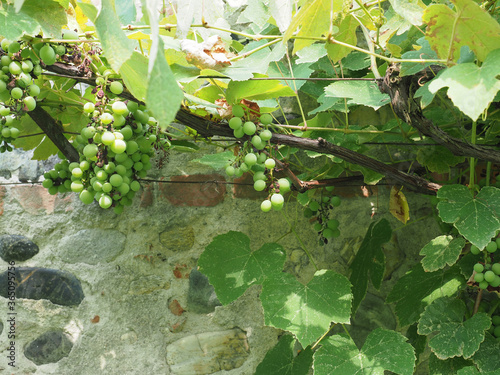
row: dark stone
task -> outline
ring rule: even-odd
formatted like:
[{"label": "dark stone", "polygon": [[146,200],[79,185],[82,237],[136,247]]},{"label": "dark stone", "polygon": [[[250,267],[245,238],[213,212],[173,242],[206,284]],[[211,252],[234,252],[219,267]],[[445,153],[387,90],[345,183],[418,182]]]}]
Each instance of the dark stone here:
[{"label": "dark stone", "polygon": [[18,235],[0,235],[0,256],[3,260],[7,262],[14,261],[24,261],[29,259],[36,255],[39,251],[38,246],[26,237]]},{"label": "dark stone", "polygon": [[[32,267],[19,267],[15,269],[16,294],[16,298],[23,298],[39,300],[40,299],[47,299],[56,304],[68,306],[79,305],[84,298],[84,294],[79,280],[70,272],[44,268]],[[7,271],[0,275],[0,295],[7,298],[8,292]]]},{"label": "dark stone", "polygon": [[187,306],[187,310],[193,312],[203,314],[214,312],[216,306],[221,306],[220,302],[217,298],[214,288],[209,282],[207,277],[197,270],[193,269],[190,274]]},{"label": "dark stone", "polygon": [[49,331],[43,334],[26,346],[24,353],[26,357],[37,365],[40,365],[50,363],[54,363],[69,355],[72,348],[73,344],[69,339],[68,336],[61,331]]},{"label": "dark stone", "polygon": [[0,336],[2,334],[3,330],[3,322],[0,321]]}]

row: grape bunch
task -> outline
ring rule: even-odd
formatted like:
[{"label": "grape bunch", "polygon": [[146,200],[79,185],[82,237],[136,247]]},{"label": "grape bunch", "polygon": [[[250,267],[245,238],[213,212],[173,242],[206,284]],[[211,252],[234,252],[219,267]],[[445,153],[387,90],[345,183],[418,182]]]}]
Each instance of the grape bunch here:
[{"label": "grape bunch", "polygon": [[490,318],[492,318],[492,325],[490,329],[492,331],[490,331],[496,338],[500,339],[500,315],[494,315]]},{"label": "grape bunch", "polygon": [[[309,219],[313,223],[313,227],[320,237],[319,241],[320,245],[327,244],[329,239],[340,237],[340,230],[338,229],[339,223],[338,219],[331,218],[331,213],[334,208],[339,206],[341,202],[340,198],[336,196],[323,195],[317,199],[313,199],[309,200],[307,193],[303,193],[305,198],[305,202],[304,217]],[[335,187],[327,187],[325,190],[329,192],[333,191]]]},{"label": "grape bunch", "polygon": [[496,288],[500,286],[500,263],[489,264],[489,263],[484,264],[480,263],[476,263],[473,267],[474,271],[475,271],[474,276],[474,281],[476,281],[481,289],[486,289],[490,286]]},{"label": "grape bunch", "polygon": [[[488,253],[495,253],[500,246],[500,237],[494,240],[490,241],[485,248]],[[475,255],[479,254],[482,252],[481,251],[477,246],[473,245],[472,245],[470,249],[471,253]]]},{"label": "grape bunch", "polygon": [[257,124],[249,120],[244,122],[245,115],[245,111],[241,105],[234,105],[232,108],[232,113],[234,117],[229,120],[228,124],[231,129],[233,129],[233,133],[236,138],[242,138],[245,136],[252,136],[251,141],[252,145],[258,150],[264,150],[273,133],[266,127],[272,123],[272,117],[268,114],[262,114],[259,119],[260,124]]}]

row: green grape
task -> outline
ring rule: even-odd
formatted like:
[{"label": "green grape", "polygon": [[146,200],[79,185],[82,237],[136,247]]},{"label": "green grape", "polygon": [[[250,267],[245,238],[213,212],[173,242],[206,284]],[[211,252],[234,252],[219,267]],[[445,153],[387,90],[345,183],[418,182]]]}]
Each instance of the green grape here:
[{"label": "green grape", "polygon": [[477,246],[473,245],[471,245],[470,252],[474,255],[478,255],[481,251]]},{"label": "green grape", "polygon": [[30,96],[28,96],[24,98],[23,101],[28,111],[32,111],[33,110],[36,108],[36,100],[32,97]]},{"label": "green grape", "polygon": [[478,263],[474,265],[473,269],[478,273],[482,273],[484,270],[484,266],[482,264]]},{"label": "green grape", "polygon": [[229,127],[234,130],[241,128],[242,124],[242,122],[241,118],[238,117],[234,117],[230,119],[228,123]]},{"label": "green grape", "polygon": [[90,166],[90,163],[86,160],[84,160],[80,162],[79,166],[82,171],[84,171],[89,170]]},{"label": "green grape", "polygon": [[128,115],[129,112],[127,106],[124,102],[118,101],[117,101],[113,103],[112,107],[112,111],[116,114],[125,116]]},{"label": "green grape", "polygon": [[272,137],[272,132],[270,130],[264,129],[266,130],[262,130],[259,134],[262,141],[267,141],[271,139]]},{"label": "green grape", "polygon": [[318,202],[313,200],[309,204],[309,208],[314,212],[318,211],[319,207],[319,203]]},{"label": "green grape", "polygon": [[498,338],[500,337],[500,326],[496,327],[495,328],[493,332],[493,335]]},{"label": "green grape", "polygon": [[244,123],[243,128],[243,132],[247,135],[251,135],[255,134],[256,130],[257,129],[255,124],[253,122],[249,121],[248,121]]},{"label": "green grape", "polygon": [[249,168],[247,164],[246,163],[242,163],[241,162],[240,167],[239,169],[244,172],[248,172],[249,170]]},{"label": "green grape", "polygon": [[323,228],[321,223],[317,222],[313,225],[313,229],[317,232],[320,232],[322,229]]},{"label": "green grape", "polygon": [[11,91],[10,94],[12,98],[17,99],[21,99],[21,98],[23,95],[23,91],[22,89],[18,87],[14,87]]},{"label": "green grape", "polygon": [[226,167],[225,171],[226,173],[229,177],[234,176],[235,172],[235,168],[233,166],[229,166],[227,167]]},{"label": "green grape", "polygon": [[149,120],[149,115],[148,115],[144,112],[141,110],[139,109],[134,112],[133,111],[133,115],[134,119],[142,124],[147,124],[147,123]]},{"label": "green grape", "polygon": [[105,131],[101,136],[101,142],[105,145],[109,146],[110,145],[114,142],[116,138],[114,134],[113,133],[109,131]]},{"label": "green grape", "polygon": [[326,189],[326,191],[330,192],[334,191],[335,187],[333,186],[328,186],[324,188]]},{"label": "green grape", "polygon": [[127,107],[130,113],[131,111],[132,113],[138,110],[138,103],[134,102],[129,100],[127,103]]},{"label": "green grape", "polygon": [[494,281],[496,275],[495,274],[493,271],[489,270],[484,273],[484,280],[490,283]]},{"label": "green grape", "polygon": [[109,88],[112,93],[118,95],[120,95],[123,91],[123,86],[121,82],[117,81],[112,81]]},{"label": "green grape", "polygon": [[62,56],[63,55],[66,53],[66,49],[65,46],[61,45],[56,45],[54,48],[56,55]]},{"label": "green grape", "polygon": [[52,187],[48,188],[48,191],[50,195],[54,195],[58,193],[58,187],[56,186],[50,186]]},{"label": "green grape", "polygon": [[482,273],[476,273],[474,276],[474,280],[477,282],[482,282],[484,279],[484,274]]},{"label": "green grape", "polygon": [[96,173],[96,177],[101,181],[106,181],[108,177],[108,174],[103,170],[98,170]]},{"label": "green grape", "polygon": [[254,182],[254,189],[257,191],[263,191],[266,187],[266,182],[262,180],[258,180]]},{"label": "green grape", "polygon": [[82,191],[84,187],[82,182],[79,180],[71,182],[71,190],[74,192],[80,192]]},{"label": "green grape", "polygon": [[260,150],[264,149],[265,148],[265,144],[260,137],[261,136],[255,135],[254,135],[251,140],[252,145],[256,148]]},{"label": "green grape", "polygon": [[34,73],[37,77],[38,76],[42,74],[42,67],[39,65],[35,65],[33,69],[33,75]]},{"label": "green grape", "polygon": [[245,163],[249,168],[257,163],[257,156],[253,153],[248,153],[244,158]]},{"label": "green grape", "polygon": [[492,253],[496,252],[497,248],[498,248],[496,242],[497,241],[492,241],[486,246],[486,250],[490,253]]},{"label": "green grape", "polygon": [[279,179],[278,180],[279,188],[281,193],[285,193],[291,190],[290,187],[290,182],[285,178],[281,178]]},{"label": "green grape", "polygon": [[103,194],[99,199],[99,204],[101,208],[105,209],[109,208],[112,204],[113,202],[112,198],[108,195],[107,194]]},{"label": "green grape", "polygon": [[232,113],[235,117],[239,117],[240,118],[244,116],[244,114],[245,114],[243,109],[242,106],[238,105],[233,105],[232,108]]},{"label": "green grape", "polygon": [[[265,164],[264,162],[266,168],[270,170],[274,169],[274,168],[276,164],[275,160],[271,158],[268,158],[265,162]],[[281,189],[281,186],[280,187]]]},{"label": "green grape", "polygon": [[133,135],[133,129],[128,125],[125,126],[118,131],[123,135],[123,139],[125,140],[129,140]]},{"label": "green grape", "polygon": [[130,188],[129,184],[125,183],[122,183],[118,188],[118,190],[122,196],[127,194],[130,190]]},{"label": "green grape", "polygon": [[[495,241],[497,245],[497,247],[500,247],[500,237],[497,237],[495,240]],[[500,183],[500,178],[498,178],[498,179]]]},{"label": "green grape", "polygon": [[496,326],[499,326],[500,324],[500,315],[495,315],[493,316],[492,317],[492,324]]},{"label": "green grape", "polygon": [[338,207],[340,205],[341,201],[339,197],[337,196],[335,196],[331,198],[330,202],[334,207]]},{"label": "green grape", "polygon": [[101,123],[104,125],[107,125],[111,123],[114,119],[112,115],[110,113],[106,112],[100,116]]},{"label": "green grape", "polygon": [[500,275],[500,263],[494,263],[492,266],[491,270],[497,275]]},{"label": "green grape", "polygon": [[135,192],[139,190],[140,188],[140,184],[139,182],[135,180],[130,183],[130,189]]},{"label": "green grape", "polygon": [[47,189],[53,186],[53,180],[51,179],[46,179],[42,182],[42,186]]},{"label": "green grape", "polygon": [[284,202],[284,198],[282,194],[278,193],[274,193],[273,195],[272,193],[271,200],[272,206],[274,210],[281,210],[283,206]]},{"label": "green grape", "polygon": [[94,194],[93,194],[86,189],[85,189],[81,191],[79,195],[79,199],[85,204],[90,204],[93,202],[94,198]]},{"label": "green grape", "polygon": [[137,171],[139,171],[143,170],[144,166],[145,165],[141,162],[136,162],[135,164],[134,162],[133,168]]},{"label": "green grape", "polygon": [[96,129],[93,127],[86,127],[81,130],[81,135],[84,139],[88,139],[93,138],[94,134],[95,136]]},{"label": "green grape", "polygon": [[333,238],[334,234],[334,230],[333,230],[330,228],[325,228],[322,233],[324,237],[328,239],[329,238]]},{"label": "green grape", "polygon": [[122,127],[126,122],[126,120],[124,116],[113,113],[113,125],[115,129]]},{"label": "green grape", "polygon": [[273,119],[271,115],[269,114],[264,114],[260,116],[260,122],[264,125],[268,125],[272,123]]},{"label": "green grape", "polygon": [[76,31],[72,30],[63,30],[62,38],[66,40],[75,40],[79,39],[78,34]]},{"label": "green grape", "polygon": [[126,149],[126,144],[124,140],[116,139],[115,139],[111,145],[110,147],[112,151],[118,154],[124,153]]},{"label": "green grape", "polygon": [[479,288],[482,289],[487,289],[489,285],[488,282],[484,281],[480,281],[482,282],[479,282]]},{"label": "green grape", "polygon": [[124,210],[124,206],[122,205],[118,205],[114,207],[113,208],[114,213],[118,215],[121,214]]},{"label": "green grape", "polygon": [[264,200],[261,204],[261,210],[264,212],[269,212],[272,208],[273,206],[271,201],[269,200]]},{"label": "green grape", "polygon": [[307,218],[311,218],[313,215],[313,211],[309,208],[305,208],[303,212],[304,217]]},{"label": "green grape", "polygon": [[29,95],[35,97],[39,95],[40,93],[40,87],[38,85],[34,84],[33,84],[29,86],[27,90]]},{"label": "green grape", "polygon": [[54,50],[50,45],[46,44],[40,49],[40,51],[39,55],[44,64],[49,65],[53,65],[56,61],[56,54]]},{"label": "green grape", "polygon": [[20,63],[16,61],[12,61],[9,65],[9,72],[14,75],[18,75],[22,72],[22,68]]},{"label": "green grape", "polygon": [[339,221],[335,219],[329,219],[327,223],[327,227],[333,230],[337,229],[339,225]]},{"label": "green grape", "polygon": [[2,40],[0,45],[2,49],[6,52],[8,51],[9,44],[12,43],[11,41],[7,39],[4,39]]},{"label": "green grape", "polygon": [[261,171],[256,172],[253,176],[253,178],[254,182],[258,180],[265,180],[263,181],[267,180],[267,178],[265,174]]},{"label": "green grape", "polygon": [[4,128],[1,130],[1,134],[3,138],[10,138],[11,136],[11,130],[8,128]]},{"label": "green grape", "polygon": [[8,53],[12,55],[20,51],[20,43],[16,41],[12,42],[11,42],[8,47]]},{"label": "green grape", "polygon": [[113,188],[113,186],[108,182],[104,182],[102,185],[102,191],[105,193],[109,193]]},{"label": "green grape", "polygon": [[5,92],[7,89],[7,84],[4,82],[6,81],[0,80],[0,93],[3,92]]},{"label": "green grape", "polygon": [[81,178],[83,175],[83,170],[82,172],[81,168],[77,167],[71,170],[72,176],[76,177],[77,178]]},{"label": "green grape", "polygon": [[242,138],[245,134],[245,133],[242,127],[241,128],[235,129],[233,132],[234,136],[237,138]]},{"label": "green grape", "polygon": [[0,58],[0,62],[3,67],[9,67],[9,66],[12,61],[12,60],[9,56],[5,55],[4,55]]},{"label": "green grape", "polygon": [[84,156],[88,159],[91,159],[97,155],[98,151],[98,147],[97,145],[93,143],[94,144],[89,144],[84,147],[83,152]]},{"label": "green grape", "polygon": [[94,103],[90,102],[86,102],[83,108],[85,113],[93,113],[95,109],[95,107]]}]

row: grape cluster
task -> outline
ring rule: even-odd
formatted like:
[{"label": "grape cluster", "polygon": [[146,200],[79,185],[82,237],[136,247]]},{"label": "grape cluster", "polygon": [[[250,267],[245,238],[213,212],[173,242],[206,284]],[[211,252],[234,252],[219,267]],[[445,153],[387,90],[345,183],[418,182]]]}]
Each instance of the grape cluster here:
[{"label": "grape cluster", "polygon": [[[500,238],[496,238],[495,240],[490,241],[485,248],[488,253],[495,253],[500,246]],[[470,250],[472,254],[476,255],[481,253],[481,251],[477,246],[473,245],[472,245]]]},{"label": "grape cluster", "polygon": [[[496,288],[500,286],[500,263],[491,263],[492,255],[493,255],[497,250],[500,244],[500,238],[496,238],[488,243],[485,249],[487,253],[491,254],[491,256],[486,257],[486,262],[482,263],[478,262],[473,267],[474,272],[473,277],[474,281],[478,283],[479,288],[486,289],[490,286]],[[475,255],[480,254],[481,250],[474,245],[471,245],[471,253]]]},{"label": "grape cluster", "polygon": [[[341,199],[337,196],[322,195],[320,198],[308,200],[304,212],[304,217],[308,218],[313,223],[313,227],[320,237],[319,244],[327,244],[329,239],[340,237],[340,230],[338,229],[339,223],[338,219],[330,218],[332,210],[340,205]],[[335,187],[327,187],[325,190],[329,192],[333,191]]]},{"label": "grape cluster", "polygon": [[34,78],[41,73],[41,68],[38,64],[38,60],[32,51],[26,46],[22,48],[22,44],[16,41],[12,42],[4,38],[0,44],[2,49],[0,53],[0,103],[1,101],[0,110],[0,152],[11,151],[12,149],[10,145],[20,134],[19,130],[15,125],[15,120],[20,117],[26,112],[36,109],[36,98],[40,93],[40,88],[34,82]]},{"label": "grape cluster", "polygon": [[492,331],[490,331],[496,338],[500,339],[500,315],[494,315],[490,318],[492,318],[492,325],[490,329]]}]

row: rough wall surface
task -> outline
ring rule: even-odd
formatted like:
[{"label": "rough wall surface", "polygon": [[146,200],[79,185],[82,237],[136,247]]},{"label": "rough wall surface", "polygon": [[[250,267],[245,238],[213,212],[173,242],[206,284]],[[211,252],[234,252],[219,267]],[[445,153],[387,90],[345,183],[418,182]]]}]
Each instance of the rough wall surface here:
[{"label": "rough wall surface", "polygon": [[[407,195],[412,210],[410,223],[405,226],[388,214],[388,189],[384,187],[361,189],[357,187],[338,190],[343,202],[335,211],[340,224],[341,236],[325,246],[319,246],[317,235],[296,203],[285,204],[284,212],[261,213],[259,197],[250,186],[222,184],[213,181],[227,181],[227,177],[191,160],[199,156],[188,154],[171,155],[169,161],[151,171],[148,177],[181,183],[148,183],[143,187],[131,206],[118,216],[95,205],[86,206],[73,194],[51,196],[38,184],[33,184],[56,160],[41,163],[30,160],[30,153],[17,152],[0,156],[0,244],[11,244],[0,248],[0,283],[11,262],[16,268],[19,292],[15,304],[15,370],[10,365],[8,299],[0,296],[0,374],[238,374],[251,375],[268,350],[276,344],[280,331],[264,325],[263,312],[258,298],[259,288],[253,286],[238,300],[226,306],[221,306],[203,275],[196,271],[197,258],[214,237],[232,230],[243,232],[251,238],[251,248],[258,249],[263,243],[278,241],[288,253],[284,269],[306,283],[315,271],[296,237],[290,230],[288,220],[319,266],[345,274],[371,222],[384,217],[389,220],[394,231],[393,239],[384,247],[387,259],[387,274],[380,292],[371,287],[353,322],[352,335],[361,344],[369,331],[379,326],[395,329],[397,325],[396,318],[383,299],[394,284],[416,261],[420,248],[439,233],[426,198]],[[21,239],[25,245],[12,248]],[[181,182],[209,181],[203,184]]]}]

